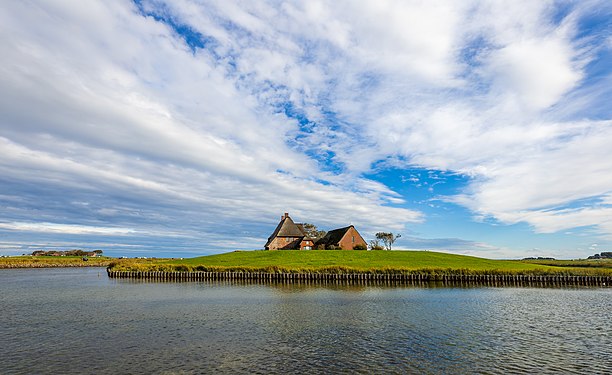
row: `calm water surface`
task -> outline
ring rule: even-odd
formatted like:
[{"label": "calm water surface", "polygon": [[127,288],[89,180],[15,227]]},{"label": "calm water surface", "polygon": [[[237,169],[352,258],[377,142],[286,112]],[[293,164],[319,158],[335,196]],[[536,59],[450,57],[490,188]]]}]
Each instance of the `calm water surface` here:
[{"label": "calm water surface", "polygon": [[44,269],[0,270],[0,374],[72,374],[313,373],[500,373],[555,373],[599,374],[612,373],[612,289],[444,288],[319,286],[238,284],[206,282],[180,283],[158,283],[108,279],[103,269]]}]

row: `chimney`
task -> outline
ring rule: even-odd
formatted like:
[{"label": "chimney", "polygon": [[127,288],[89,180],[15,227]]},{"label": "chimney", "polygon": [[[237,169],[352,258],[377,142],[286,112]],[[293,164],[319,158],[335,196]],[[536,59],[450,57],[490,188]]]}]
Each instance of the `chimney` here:
[{"label": "chimney", "polygon": [[284,214],[284,218],[288,218],[289,216],[289,215],[286,211]]}]

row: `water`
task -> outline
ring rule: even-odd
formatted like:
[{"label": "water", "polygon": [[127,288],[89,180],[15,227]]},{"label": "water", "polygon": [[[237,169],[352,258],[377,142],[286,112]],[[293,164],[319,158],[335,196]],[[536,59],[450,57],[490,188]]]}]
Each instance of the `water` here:
[{"label": "water", "polygon": [[446,288],[423,288],[269,285],[195,282],[191,283],[158,283],[108,279],[103,269],[46,269],[0,270],[0,374],[113,374],[284,373],[451,373],[552,373],[603,374],[612,372],[612,289]]}]

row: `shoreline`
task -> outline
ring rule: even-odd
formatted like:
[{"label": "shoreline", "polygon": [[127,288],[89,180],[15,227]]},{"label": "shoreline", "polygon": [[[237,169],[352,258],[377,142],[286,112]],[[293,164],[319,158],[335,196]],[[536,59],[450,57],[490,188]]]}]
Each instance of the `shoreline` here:
[{"label": "shoreline", "polygon": [[81,256],[59,257],[51,257],[21,256],[17,256],[13,257],[6,257],[0,258],[0,269],[39,268],[51,268],[74,267],[109,267],[115,259],[107,257],[91,257],[85,261]]},{"label": "shoreline", "polygon": [[88,268],[86,267],[93,268],[108,268],[109,264],[99,264],[95,263],[91,264],[69,264],[71,263],[63,264],[46,264],[40,263],[42,264],[32,264],[28,265],[18,264],[0,264],[0,269],[27,269],[50,268]]}]

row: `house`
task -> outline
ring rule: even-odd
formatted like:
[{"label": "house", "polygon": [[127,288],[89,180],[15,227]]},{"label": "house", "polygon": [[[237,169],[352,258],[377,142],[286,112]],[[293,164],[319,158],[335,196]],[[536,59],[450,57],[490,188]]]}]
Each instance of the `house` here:
[{"label": "house", "polygon": [[290,218],[288,212],[281,216],[281,220],[265,245],[265,250],[271,250],[306,249],[311,249],[314,244],[314,239],[306,238],[301,224],[297,224]]},{"label": "house", "polygon": [[325,236],[318,240],[315,244],[316,248],[336,249],[351,250],[358,246],[363,247],[363,249],[367,249],[367,243],[352,224],[346,227],[332,230],[328,232]]},{"label": "house", "polygon": [[351,250],[357,245],[367,246],[365,241],[358,232],[353,225],[343,228],[336,229],[329,232],[322,238],[317,240],[306,236],[303,225],[295,222],[290,218],[288,213],[284,213],[279,223],[265,245],[265,250],[288,250],[292,249],[309,250],[315,248],[334,248]]}]

